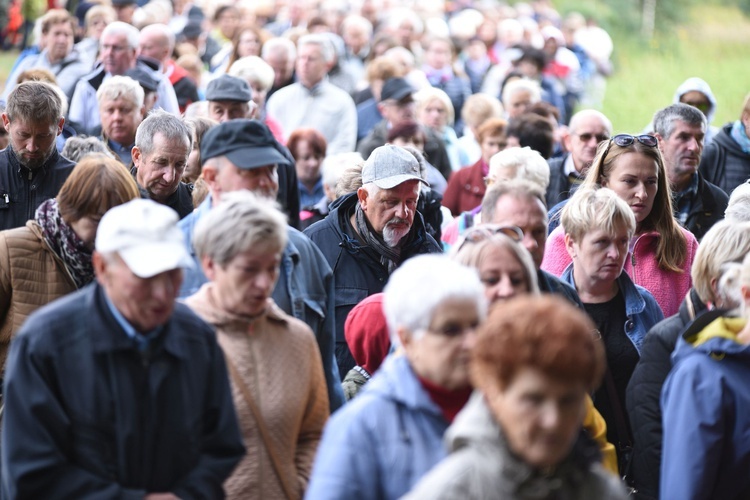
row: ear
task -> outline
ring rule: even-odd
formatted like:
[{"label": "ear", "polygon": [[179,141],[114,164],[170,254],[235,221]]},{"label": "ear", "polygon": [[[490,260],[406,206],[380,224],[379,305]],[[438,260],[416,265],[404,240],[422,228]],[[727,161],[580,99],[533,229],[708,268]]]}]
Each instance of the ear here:
[{"label": "ear", "polygon": [[140,167],[141,154],[140,150],[138,146],[133,146],[132,150],[131,151],[131,156],[134,164],[136,168]]},{"label": "ear", "polygon": [[660,151],[663,152],[663,148],[664,138],[658,133],[654,132],[654,136],[657,138],[658,142],[658,146]]},{"label": "ear", "polygon": [[369,194],[365,188],[361,187],[357,189],[357,196],[361,206],[364,211],[366,211],[367,207],[368,198]]},{"label": "ear", "polygon": [[750,288],[746,285],[742,285],[740,289],[743,299],[744,304],[748,304],[749,301],[750,303]]},{"label": "ear", "polygon": [[62,134],[65,121],[65,119],[61,117],[58,123],[57,128],[57,134],[58,136]]},{"label": "ear", "polygon": [[398,337],[400,342],[404,349],[408,349],[413,344],[413,338],[411,332],[404,327],[403,326],[399,326],[396,331]]},{"label": "ear", "polygon": [[7,132],[10,133],[9,127],[10,125],[10,121],[8,117],[7,113],[2,113],[2,117],[3,125]]},{"label": "ear", "polygon": [[[140,113],[142,121],[144,118],[145,120],[146,114],[147,114],[145,105],[140,108]],[[157,98],[158,100],[158,95]]]},{"label": "ear", "polygon": [[572,143],[571,145],[572,139],[571,140],[572,134],[570,130],[571,129],[566,129],[565,131],[561,133],[561,142],[564,147],[565,150],[569,152],[572,150]]},{"label": "ear", "polygon": [[201,260],[201,266],[203,270],[204,274],[205,274],[209,281],[214,281],[216,274],[216,265],[214,261],[209,256],[204,256]]},{"label": "ear", "polygon": [[571,259],[576,259],[577,255],[576,243],[572,239],[569,234],[565,234],[564,239],[566,249]]},{"label": "ear", "polygon": [[107,280],[106,269],[107,271],[107,262],[99,252],[95,250],[92,255],[92,263],[95,275],[97,280],[100,285],[104,285]]}]

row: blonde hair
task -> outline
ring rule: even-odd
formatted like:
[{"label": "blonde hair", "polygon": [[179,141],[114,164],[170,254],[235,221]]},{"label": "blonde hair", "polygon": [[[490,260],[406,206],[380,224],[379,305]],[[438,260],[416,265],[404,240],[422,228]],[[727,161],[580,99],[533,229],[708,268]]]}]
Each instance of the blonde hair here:
[{"label": "blonde hair", "polygon": [[617,196],[615,192],[607,188],[588,188],[580,187],[568,201],[562,211],[561,223],[565,232],[573,241],[580,242],[587,233],[599,229],[610,235],[614,235],[618,228],[625,228],[628,233],[628,238],[632,237],[635,230],[636,221],[632,210],[627,203]]},{"label": "blonde hair", "polygon": [[[549,166],[545,159],[536,151],[528,147],[514,147],[499,152],[490,159],[488,179],[494,182],[500,180],[509,180],[519,178],[528,180],[537,184],[546,190],[549,185],[550,177],[550,171]],[[508,175],[512,171],[512,175],[501,176],[499,171],[507,171]]]}]

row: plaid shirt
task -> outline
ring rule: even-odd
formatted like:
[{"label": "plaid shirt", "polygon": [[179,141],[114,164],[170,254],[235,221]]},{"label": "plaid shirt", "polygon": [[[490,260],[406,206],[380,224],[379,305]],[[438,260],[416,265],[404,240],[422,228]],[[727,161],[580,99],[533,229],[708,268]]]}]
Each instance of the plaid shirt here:
[{"label": "plaid shirt", "polygon": [[691,184],[684,190],[680,192],[673,192],[672,199],[672,203],[674,215],[680,224],[684,227],[698,192],[699,181],[699,177],[697,173],[695,173],[692,178]]}]

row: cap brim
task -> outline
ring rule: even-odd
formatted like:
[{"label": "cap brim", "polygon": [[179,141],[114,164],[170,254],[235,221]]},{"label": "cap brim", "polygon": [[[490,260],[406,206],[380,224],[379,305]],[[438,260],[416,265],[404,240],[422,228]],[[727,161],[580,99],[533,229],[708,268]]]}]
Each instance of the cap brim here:
[{"label": "cap brim", "polygon": [[405,97],[414,95],[414,90],[409,88],[403,88],[393,94],[389,96],[383,100],[393,100],[400,101],[404,99]]},{"label": "cap brim", "polygon": [[414,180],[420,181],[424,184],[429,187],[429,183],[423,179],[421,177],[409,174],[403,174],[372,181],[375,185],[381,189],[391,189],[407,181]]},{"label": "cap brim", "polygon": [[137,246],[117,251],[132,273],[141,278],[149,278],[164,272],[179,268],[194,268],[194,262],[183,244],[174,241],[170,242],[145,243]]},{"label": "cap brim", "polygon": [[231,101],[247,103],[253,100],[251,96],[245,98],[239,93],[215,93],[210,95],[206,95],[206,101]]},{"label": "cap brim", "polygon": [[277,150],[273,147],[269,146],[263,146],[261,147],[248,147],[242,148],[229,152],[224,155],[235,165],[239,168],[247,170],[275,164],[282,164],[289,165],[289,161]]}]

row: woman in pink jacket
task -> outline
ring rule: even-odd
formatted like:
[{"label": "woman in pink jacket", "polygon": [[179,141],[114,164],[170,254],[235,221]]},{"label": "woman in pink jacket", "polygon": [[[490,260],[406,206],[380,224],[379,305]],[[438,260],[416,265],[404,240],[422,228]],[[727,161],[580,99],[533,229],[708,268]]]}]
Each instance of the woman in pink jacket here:
[{"label": "woman in pink jacket", "polygon": [[[663,161],[654,136],[620,134],[599,145],[599,149],[582,185],[589,187],[609,187],[631,206],[636,219],[636,232],[630,243],[628,256],[624,268],[634,283],[647,289],[654,296],[666,317],[676,314],[680,304],[692,285],[690,269],[699,244],[693,234],[679,226],[672,213],[671,192]],[[560,276],[571,261],[565,248],[563,227],[558,227],[550,236],[546,245],[542,269]]]}]

